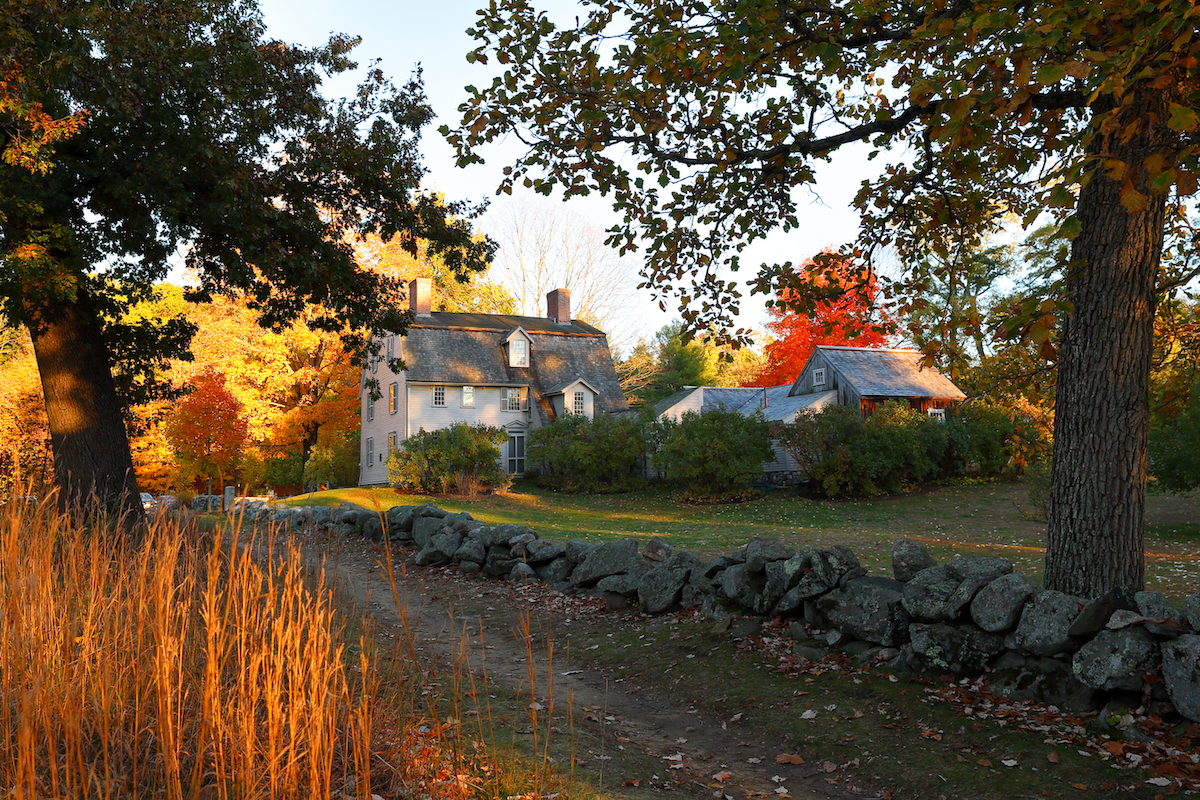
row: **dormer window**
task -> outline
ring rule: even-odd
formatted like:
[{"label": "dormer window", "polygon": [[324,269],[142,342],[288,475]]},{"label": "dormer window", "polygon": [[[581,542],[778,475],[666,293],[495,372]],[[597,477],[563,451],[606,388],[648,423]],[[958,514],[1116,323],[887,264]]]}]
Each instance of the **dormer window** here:
[{"label": "dormer window", "polygon": [[528,367],[529,363],[529,354],[528,341],[520,337],[516,337],[509,344],[510,367]]},{"label": "dormer window", "polygon": [[826,370],[823,368],[813,370],[813,383],[814,387],[819,386],[824,386],[826,383]]}]

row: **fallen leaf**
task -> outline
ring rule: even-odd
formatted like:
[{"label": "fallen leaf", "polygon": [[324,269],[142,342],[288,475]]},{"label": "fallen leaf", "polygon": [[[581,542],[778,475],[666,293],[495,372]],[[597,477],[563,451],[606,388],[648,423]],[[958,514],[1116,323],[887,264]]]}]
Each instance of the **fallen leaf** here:
[{"label": "fallen leaf", "polygon": [[744,713],[740,712],[731,717],[728,721],[733,722],[739,721],[742,717]]},{"label": "fallen leaf", "polygon": [[798,754],[794,754],[780,753],[775,758],[775,762],[782,764],[792,764],[797,765],[805,763],[804,759]]},{"label": "fallen leaf", "polygon": [[1072,787],[1080,791],[1088,791],[1088,786],[1083,783],[1072,783]]},{"label": "fallen leaf", "polygon": [[975,761],[978,765],[986,767],[992,767],[992,762],[988,759],[982,758]]},{"label": "fallen leaf", "polygon": [[1104,749],[1110,754],[1114,756],[1121,756],[1124,752],[1124,745],[1120,742],[1114,741],[1110,741],[1103,745]]},{"label": "fallen leaf", "polygon": [[1146,780],[1146,783],[1151,785],[1163,787],[1171,785],[1172,781],[1168,778],[1162,777],[1157,777]]},{"label": "fallen leaf", "polygon": [[731,777],[733,773],[727,770],[722,770],[712,776],[713,779],[719,782],[722,782]]},{"label": "fallen leaf", "polygon": [[923,728],[921,731],[921,737],[937,741],[942,741],[942,734],[931,728]]},{"label": "fallen leaf", "polygon": [[1051,751],[1047,756],[1047,760],[1051,763],[1058,764],[1060,763],[1060,759],[1057,752]]},{"label": "fallen leaf", "polygon": [[860,718],[864,716],[864,712],[860,709],[855,711],[854,716],[856,718]]},{"label": "fallen leaf", "polygon": [[640,779],[627,779],[624,781],[624,785],[634,787],[640,786]]}]

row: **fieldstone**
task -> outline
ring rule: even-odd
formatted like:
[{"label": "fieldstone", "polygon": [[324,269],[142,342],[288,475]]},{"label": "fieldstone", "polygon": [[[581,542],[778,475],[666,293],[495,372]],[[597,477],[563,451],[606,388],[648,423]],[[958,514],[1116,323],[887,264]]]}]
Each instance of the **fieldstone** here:
[{"label": "fieldstone", "polygon": [[947,601],[955,592],[962,580],[947,564],[926,568],[915,575],[903,586],[903,602],[905,610],[914,619],[924,621],[943,621],[943,611]]},{"label": "fieldstone", "polygon": [[535,573],[544,581],[551,584],[559,584],[567,580],[575,567],[574,563],[564,555],[552,561],[535,566]]},{"label": "fieldstone", "polygon": [[1013,572],[1013,564],[1006,559],[982,556],[961,556],[949,562],[950,569],[961,577],[961,582],[955,591],[946,601],[943,611],[943,618],[950,620],[958,619],[970,605],[977,593],[985,586],[1002,576]]},{"label": "fieldstone", "polygon": [[1172,605],[1167,597],[1160,593],[1151,591],[1143,591],[1135,594],[1134,599],[1139,612],[1142,616],[1161,621],[1161,623],[1147,623],[1146,627],[1151,633],[1166,638],[1174,638],[1188,631],[1188,625],[1183,610]]},{"label": "fieldstone", "polygon": [[433,535],[426,546],[418,553],[415,562],[418,566],[431,566],[449,563],[463,542],[463,536],[455,532],[447,532]]},{"label": "fieldstone", "polygon": [[835,545],[827,549],[817,551],[811,563],[811,567],[817,578],[828,587],[836,586],[843,575],[853,569],[861,566],[857,557],[849,548],[839,545]]},{"label": "fieldstone", "polygon": [[657,562],[664,562],[671,557],[672,549],[670,545],[658,537],[652,537],[646,543],[642,551],[642,555],[649,560]]},{"label": "fieldstone", "polygon": [[609,542],[598,545],[589,553],[584,561],[576,567],[571,576],[572,585],[579,587],[589,587],[595,585],[600,579],[613,575],[629,573],[645,562],[638,553],[638,540],[628,539],[620,542]]},{"label": "fieldstone", "polygon": [[893,542],[892,549],[893,576],[897,581],[906,582],[912,579],[915,575],[923,570],[936,566],[937,562],[928,552],[924,545],[908,539],[900,539]]},{"label": "fieldstone", "polygon": [[1002,655],[993,665],[988,677],[990,690],[1016,701],[1036,700],[1073,712],[1084,712],[1096,710],[1099,706],[1100,695],[1075,677],[1070,663],[1058,658],[1026,656],[1011,650]]},{"label": "fieldstone", "polygon": [[863,577],[849,583],[846,587],[832,590],[815,601],[815,606],[832,626],[867,641],[886,646],[898,645],[907,640],[907,630],[910,619],[904,605],[904,583],[881,577]]},{"label": "fieldstone", "polygon": [[649,564],[643,561],[641,567],[634,567],[632,571],[609,575],[599,580],[595,585],[596,589],[608,594],[619,594],[626,597],[632,597],[637,595],[640,582],[646,571],[650,569]]},{"label": "fieldstone", "polygon": [[985,631],[995,633],[1005,632],[1015,627],[1019,621],[1023,608],[1031,597],[1042,591],[1041,587],[1025,575],[1013,572],[999,577],[979,590],[970,606],[970,614],[975,623]]},{"label": "fieldstone", "polygon": [[740,557],[728,555],[721,555],[706,565],[704,574],[706,578],[712,579],[718,574],[734,564],[744,563],[744,556]]},{"label": "fieldstone", "polygon": [[838,587],[845,587],[849,582],[868,575],[868,570],[862,566],[854,567],[842,574],[838,581]]},{"label": "fieldstone", "polygon": [[481,569],[481,565],[482,564],[470,561],[459,561],[459,569],[461,573],[470,575],[471,574],[477,574]]},{"label": "fieldstone", "polygon": [[1007,643],[1010,647],[1033,655],[1046,657],[1075,651],[1079,645],[1069,636],[1068,632],[1084,603],[1079,599],[1054,590],[1046,590],[1036,595],[1025,607],[1017,627]]},{"label": "fieldstone", "polygon": [[417,547],[424,548],[429,542],[432,536],[443,527],[443,518],[426,515],[421,515],[414,518],[412,536],[414,542]]},{"label": "fieldstone", "polygon": [[784,545],[777,539],[766,539],[755,537],[747,545],[745,549],[745,557],[747,566],[751,572],[762,572],[768,562],[785,560],[794,555],[795,551]]},{"label": "fieldstone", "polygon": [[567,558],[577,565],[583,562],[598,545],[576,541],[569,541],[565,546],[565,554]]},{"label": "fieldstone", "polygon": [[649,614],[661,614],[680,604],[684,589],[694,571],[698,572],[703,570],[704,566],[700,559],[685,551],[669,557],[659,565],[646,572],[640,579],[637,590],[639,600]]},{"label": "fieldstone", "polygon": [[481,526],[468,532],[467,537],[479,541],[485,549],[489,550],[494,547],[501,545],[509,538],[509,533],[500,529],[501,526]]},{"label": "fieldstone", "polygon": [[388,524],[389,532],[394,538],[397,533],[406,532],[411,532],[412,526],[412,520],[413,506],[409,505],[398,505],[389,509],[386,513]]},{"label": "fieldstone", "polygon": [[[556,560],[565,555],[565,547],[554,543],[546,542],[543,540],[536,540],[545,543],[540,546],[531,554],[527,554],[527,563],[534,566],[550,562]],[[529,546],[526,546],[527,552]]]},{"label": "fieldstone", "polygon": [[506,542],[511,546],[518,543],[531,541],[539,538],[537,532],[527,526],[519,525],[508,524],[496,527],[509,534]]},{"label": "fieldstone", "polygon": [[330,520],[332,512],[332,508],[328,506],[317,506],[312,508],[312,519],[314,523],[322,525],[327,525]]},{"label": "fieldstone", "polygon": [[746,562],[729,566],[721,576],[721,590],[726,597],[745,608],[754,608],[757,600],[765,583],[764,573],[751,573]]},{"label": "fieldstone", "polygon": [[537,579],[534,569],[525,563],[521,562],[514,565],[508,577],[508,581],[519,583],[526,583]]},{"label": "fieldstone", "polygon": [[1068,631],[1069,636],[1080,638],[1089,638],[1104,630],[1113,613],[1118,610],[1136,610],[1137,606],[1132,593],[1120,590],[1111,590],[1085,604]]},{"label": "fieldstone", "polygon": [[737,617],[732,620],[729,629],[730,636],[735,639],[743,639],[760,634],[762,627],[762,619],[755,617]]},{"label": "fieldstone", "polygon": [[1121,689],[1137,691],[1141,689],[1143,672],[1154,672],[1159,654],[1158,642],[1150,633],[1139,627],[1132,627],[1119,630],[1102,630],[1076,653],[1073,660],[1073,674],[1084,684],[1094,689],[1111,690]]},{"label": "fieldstone", "polygon": [[474,562],[481,565],[486,559],[486,549],[481,541],[478,539],[467,537],[462,542],[460,546],[453,554],[453,559],[457,561],[463,561]]},{"label": "fieldstone", "polygon": [[514,555],[523,554],[525,550],[524,546],[538,539],[537,534],[531,531],[527,531],[513,536],[508,539],[507,543],[512,550]]},{"label": "fieldstone", "polygon": [[952,625],[945,623],[913,623],[909,628],[913,652],[919,655],[927,665],[959,675],[979,673],[994,656],[1004,650],[1003,638],[997,634],[983,631],[971,624]]},{"label": "fieldstone", "polygon": [[414,517],[420,518],[422,517],[443,518],[447,516],[448,512],[431,503],[425,503],[414,508],[413,513]]},{"label": "fieldstone", "polygon": [[331,534],[343,537],[348,537],[356,535],[358,531],[356,526],[349,524],[339,524],[331,527]]},{"label": "fieldstone", "polygon": [[700,605],[713,597],[714,590],[711,582],[703,574],[703,563],[692,569],[687,582],[683,588],[680,600],[680,606],[685,609]]},{"label": "fieldstone", "polygon": [[363,536],[375,542],[381,541],[384,537],[384,529],[380,518],[377,514],[365,519],[363,525]]},{"label": "fieldstone", "polygon": [[1129,627],[1137,622],[1145,619],[1142,615],[1135,611],[1131,611],[1126,609],[1119,609],[1114,612],[1104,627],[1108,630],[1120,630]]},{"label": "fieldstone", "polygon": [[1190,720],[1200,721],[1200,635],[1187,634],[1161,645],[1162,661],[1162,674],[1169,698],[1179,713]]},{"label": "fieldstone", "polygon": [[829,652],[827,648],[822,647],[817,644],[811,644],[806,642],[794,645],[792,651],[795,656],[811,661],[819,661],[827,656]]},{"label": "fieldstone", "polygon": [[513,565],[521,562],[509,555],[507,547],[497,546],[488,550],[487,558],[483,565],[482,572],[486,575],[493,577],[505,577],[510,573]]}]

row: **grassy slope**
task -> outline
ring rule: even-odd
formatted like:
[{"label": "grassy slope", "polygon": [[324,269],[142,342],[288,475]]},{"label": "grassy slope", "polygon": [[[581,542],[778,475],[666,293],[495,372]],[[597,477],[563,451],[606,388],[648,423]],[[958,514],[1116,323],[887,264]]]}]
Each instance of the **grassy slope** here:
[{"label": "grassy slope", "polygon": [[[1006,556],[1028,575],[1041,576],[1045,525],[1030,518],[1025,487],[1015,484],[940,487],[903,496],[854,501],[813,501],[788,492],[776,492],[747,503],[721,506],[690,506],[676,502],[669,491],[658,489],[615,495],[567,495],[548,492],[519,482],[509,494],[472,499],[401,494],[389,489],[349,488],[291,498],[287,503],[336,505],[346,500],[369,508],[430,502],[452,511],[467,511],[476,518],[492,524],[505,522],[529,525],[547,539],[599,541],[659,536],[673,545],[706,555],[736,549],[755,536],[776,537],[795,547],[847,544],[875,574],[890,572],[890,543],[901,536],[923,541],[940,561],[959,553],[986,553]],[[1200,494],[1187,497],[1151,496],[1148,502],[1147,586],[1177,597],[1192,593],[1200,579]]]}]

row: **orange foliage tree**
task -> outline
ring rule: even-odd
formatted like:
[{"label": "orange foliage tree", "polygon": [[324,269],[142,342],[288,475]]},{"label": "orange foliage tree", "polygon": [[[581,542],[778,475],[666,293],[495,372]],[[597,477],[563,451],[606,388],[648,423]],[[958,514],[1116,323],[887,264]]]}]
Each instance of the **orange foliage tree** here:
[{"label": "orange foliage tree", "polygon": [[[817,345],[880,346],[889,344],[885,331],[891,324],[890,318],[876,306],[877,286],[874,274],[853,261],[827,248],[815,257],[805,261],[768,309],[771,319],[766,326],[774,338],[765,347],[762,369],[743,386],[775,386],[793,382]],[[801,297],[810,301],[803,310],[795,310]]]},{"label": "orange foliage tree", "polygon": [[237,466],[247,439],[249,427],[243,413],[243,405],[227,387],[225,375],[210,367],[192,377],[194,389],[178,406],[167,422],[167,436],[183,469],[185,479],[208,479],[210,491],[213,478],[223,487],[226,475],[232,475]]}]

